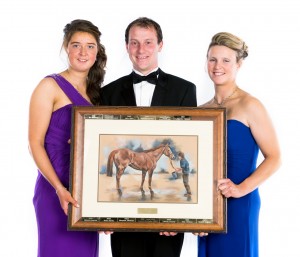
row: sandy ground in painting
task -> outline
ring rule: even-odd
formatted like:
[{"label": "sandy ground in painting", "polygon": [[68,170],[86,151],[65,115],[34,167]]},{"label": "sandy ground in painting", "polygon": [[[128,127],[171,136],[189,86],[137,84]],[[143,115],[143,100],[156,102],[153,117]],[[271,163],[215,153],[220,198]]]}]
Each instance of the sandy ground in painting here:
[{"label": "sandy ground in painting", "polygon": [[153,174],[152,181],[152,189],[154,192],[154,196],[152,200],[148,186],[148,174],[146,177],[144,185],[145,194],[145,198],[143,198],[140,190],[140,185],[142,177],[140,172],[123,174],[121,178],[122,197],[120,198],[116,189],[116,178],[114,173],[113,177],[109,177],[105,174],[99,174],[98,200],[106,202],[145,202],[176,203],[194,204],[197,203],[197,174],[194,173],[189,175],[189,184],[193,195],[189,199],[184,195],[186,192],[181,175],[177,180],[172,177],[172,172],[157,173]]}]

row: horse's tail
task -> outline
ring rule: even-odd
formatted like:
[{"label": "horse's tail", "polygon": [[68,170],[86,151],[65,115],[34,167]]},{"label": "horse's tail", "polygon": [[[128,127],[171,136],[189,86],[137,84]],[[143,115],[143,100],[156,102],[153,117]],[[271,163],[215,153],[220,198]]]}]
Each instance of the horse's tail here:
[{"label": "horse's tail", "polygon": [[113,159],[115,152],[116,151],[112,151],[109,156],[108,158],[107,165],[107,172],[106,170],[107,176],[108,176],[112,177],[113,169]]}]

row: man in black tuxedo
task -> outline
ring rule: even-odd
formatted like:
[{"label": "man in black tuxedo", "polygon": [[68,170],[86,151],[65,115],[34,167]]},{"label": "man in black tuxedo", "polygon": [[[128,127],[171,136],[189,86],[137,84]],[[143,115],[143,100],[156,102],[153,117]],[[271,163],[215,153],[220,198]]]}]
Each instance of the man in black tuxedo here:
[{"label": "man in black tuxedo", "polygon": [[[117,106],[186,106],[197,107],[196,94],[196,86],[192,83],[186,80],[164,72],[158,67],[158,54],[161,50],[163,45],[163,37],[160,25],[154,21],[146,17],[142,17],[135,20],[129,24],[125,32],[125,36],[126,48],[133,66],[133,72],[112,82],[101,89],[101,95],[102,105]],[[111,245],[113,257],[179,257],[181,252],[184,237],[184,233],[164,232],[159,233],[149,232],[116,232],[111,235]]]}]

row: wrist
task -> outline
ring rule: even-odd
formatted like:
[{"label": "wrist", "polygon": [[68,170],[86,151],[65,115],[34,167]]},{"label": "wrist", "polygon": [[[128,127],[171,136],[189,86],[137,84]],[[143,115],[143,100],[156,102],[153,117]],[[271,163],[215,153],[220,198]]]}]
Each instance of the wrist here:
[{"label": "wrist", "polygon": [[59,186],[55,188],[57,189],[55,190],[56,194],[57,194],[62,191],[64,190],[68,190],[62,185]]}]

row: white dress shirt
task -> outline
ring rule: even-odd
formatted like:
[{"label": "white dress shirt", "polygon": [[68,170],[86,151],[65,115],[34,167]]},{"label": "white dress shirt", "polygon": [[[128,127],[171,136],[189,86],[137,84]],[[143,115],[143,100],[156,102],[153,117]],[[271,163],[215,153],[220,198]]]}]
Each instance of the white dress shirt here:
[{"label": "white dress shirt", "polygon": [[[142,82],[135,84],[133,84],[133,85],[135,96],[137,106],[151,106],[151,103],[155,87],[155,85],[150,83],[146,81],[142,81]],[[132,70],[136,73],[142,76],[146,76],[145,75],[135,70]],[[150,74],[158,69],[158,68],[155,69],[148,73]]]}]

